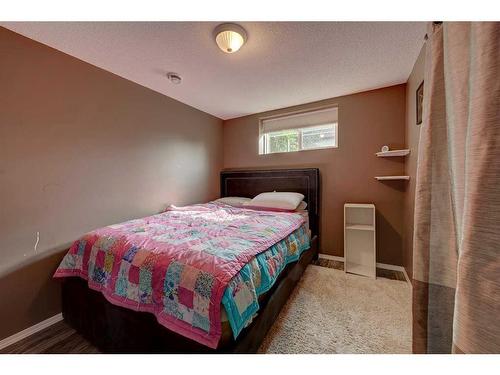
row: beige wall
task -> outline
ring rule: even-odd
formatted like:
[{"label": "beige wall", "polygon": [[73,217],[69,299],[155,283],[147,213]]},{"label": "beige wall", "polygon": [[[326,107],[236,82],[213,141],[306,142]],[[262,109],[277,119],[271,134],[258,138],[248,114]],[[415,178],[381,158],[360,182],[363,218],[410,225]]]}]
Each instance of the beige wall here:
[{"label": "beige wall", "polygon": [[[222,121],[212,116],[0,27],[0,305],[0,339],[10,335],[60,312],[59,285],[50,278],[64,250],[73,240],[89,230],[128,219],[157,213],[171,203],[182,204],[211,200],[219,195],[219,172],[222,166]],[[35,252],[37,232],[40,238]]]},{"label": "beige wall", "polygon": [[424,45],[414,66],[407,83],[406,90],[406,125],[405,136],[407,147],[411,149],[411,153],[406,157],[405,164],[405,172],[410,178],[405,196],[404,208],[405,218],[404,247],[404,266],[410,278],[412,274],[413,254],[413,221],[415,193],[415,183],[420,125],[416,125],[416,91],[420,84],[424,78],[425,54],[425,45]]},{"label": "beige wall", "polygon": [[[298,167],[319,167],[322,180],[321,203],[321,251],[327,254],[343,256],[343,203],[348,202],[373,202],[377,209],[377,261],[385,263],[403,265],[402,241],[403,231],[403,209],[405,182],[378,182],[373,177],[377,175],[403,174],[405,162],[400,158],[378,158],[374,155],[384,144],[394,148],[404,147],[405,129],[405,84],[380,89],[326,100],[319,102],[224,121],[224,168],[265,168]],[[339,148],[331,149],[264,155],[258,155],[259,117],[277,113],[317,106],[326,104],[337,104],[339,108]]]}]

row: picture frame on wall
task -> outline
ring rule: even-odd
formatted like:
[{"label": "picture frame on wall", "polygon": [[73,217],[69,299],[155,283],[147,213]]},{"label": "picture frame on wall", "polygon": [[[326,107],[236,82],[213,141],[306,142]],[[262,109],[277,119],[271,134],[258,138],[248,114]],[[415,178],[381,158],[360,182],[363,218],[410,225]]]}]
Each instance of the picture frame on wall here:
[{"label": "picture frame on wall", "polygon": [[423,95],[424,81],[422,81],[422,82],[419,86],[416,91],[416,124],[419,125],[422,123],[423,100]]}]

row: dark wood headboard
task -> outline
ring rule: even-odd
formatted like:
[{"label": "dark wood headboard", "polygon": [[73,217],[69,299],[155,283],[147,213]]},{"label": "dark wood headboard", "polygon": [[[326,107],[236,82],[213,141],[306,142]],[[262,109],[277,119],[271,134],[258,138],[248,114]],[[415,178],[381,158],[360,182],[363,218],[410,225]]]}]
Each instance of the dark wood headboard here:
[{"label": "dark wood headboard", "polygon": [[263,170],[233,170],[221,172],[221,197],[234,196],[252,198],[261,193],[266,192],[278,191],[295,192],[303,194],[308,205],[307,208],[309,215],[309,224],[312,234],[319,234],[319,194],[320,188],[319,169],[315,168],[308,168],[306,169],[285,169]]}]

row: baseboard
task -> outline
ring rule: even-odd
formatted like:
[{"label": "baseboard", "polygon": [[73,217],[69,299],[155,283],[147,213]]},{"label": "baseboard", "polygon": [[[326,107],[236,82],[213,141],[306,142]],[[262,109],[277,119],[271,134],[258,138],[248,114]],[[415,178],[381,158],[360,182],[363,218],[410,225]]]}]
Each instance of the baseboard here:
[{"label": "baseboard", "polygon": [[[376,265],[377,268],[391,270],[399,271],[403,273],[407,282],[411,285],[411,282],[409,278],[405,268],[402,266],[386,264],[377,262]],[[344,257],[334,256],[326,254],[320,253],[319,258],[344,262]]]},{"label": "baseboard", "polygon": [[411,282],[404,267],[402,266],[386,264],[377,262],[376,265],[379,268],[383,269],[399,271],[403,273],[407,282],[411,285]]},{"label": "baseboard", "polygon": [[319,258],[331,260],[340,261],[340,262],[344,262],[344,257],[334,256],[326,254],[320,253],[319,254]]},{"label": "baseboard", "polygon": [[51,317],[28,328],[23,330],[0,341],[0,350],[5,348],[17,342],[38,332],[58,322],[63,320],[62,312],[58,314]]},{"label": "baseboard", "polygon": [[412,285],[412,281],[409,277],[409,275],[408,275],[405,267],[402,267],[402,271],[404,274],[406,281],[411,285]]}]

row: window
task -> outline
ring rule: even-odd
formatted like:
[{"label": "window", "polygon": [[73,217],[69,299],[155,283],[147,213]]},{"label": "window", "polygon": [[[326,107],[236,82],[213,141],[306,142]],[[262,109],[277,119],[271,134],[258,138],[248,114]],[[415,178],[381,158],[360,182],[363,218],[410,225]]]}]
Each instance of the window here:
[{"label": "window", "polygon": [[290,152],[338,147],[338,108],[330,108],[277,116],[261,119],[260,140],[259,154],[264,154]]}]

